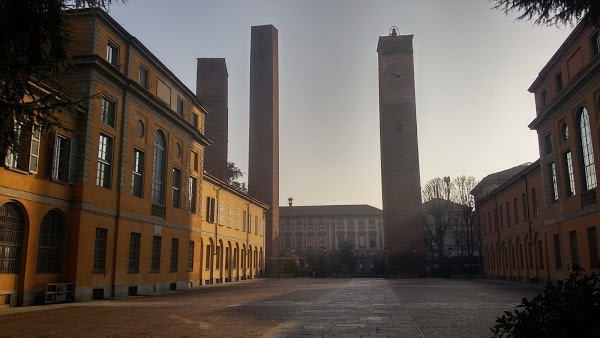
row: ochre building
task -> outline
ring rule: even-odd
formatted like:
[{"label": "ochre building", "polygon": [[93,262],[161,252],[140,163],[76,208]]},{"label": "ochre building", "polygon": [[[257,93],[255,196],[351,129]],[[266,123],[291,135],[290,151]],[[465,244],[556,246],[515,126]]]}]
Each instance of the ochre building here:
[{"label": "ochre building", "polygon": [[266,205],[229,187],[225,182],[204,172],[204,152],[211,142],[204,135],[205,116],[210,112],[190,90],[138,40],[101,10],[83,10],[69,13],[75,34],[75,66],[65,80],[70,82],[68,96],[84,99],[79,114],[60,113],[59,118],[70,130],[59,129],[41,133],[29,124],[19,123],[15,127],[23,131],[22,152],[6,155],[5,164],[0,170],[0,304],[27,305],[71,299],[78,301],[157,293],[209,284],[249,279],[260,275],[264,264],[264,237]]},{"label": "ochre building", "polygon": [[487,276],[505,279],[536,282],[564,279],[570,274],[575,265],[580,266],[588,272],[600,272],[600,260],[598,234],[600,230],[600,209],[597,184],[599,171],[600,139],[600,45],[598,27],[581,23],[574,30],[548,62],[529,89],[535,96],[536,116],[528,126],[538,133],[540,159],[526,166],[513,168],[507,172],[496,173],[484,178],[472,192],[475,197],[482,241],[483,271]]}]

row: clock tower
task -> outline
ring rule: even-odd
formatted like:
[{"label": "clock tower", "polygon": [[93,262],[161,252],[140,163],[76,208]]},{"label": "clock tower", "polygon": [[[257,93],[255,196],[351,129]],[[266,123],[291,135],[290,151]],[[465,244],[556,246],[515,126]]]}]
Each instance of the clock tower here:
[{"label": "clock tower", "polygon": [[396,27],[392,27],[390,35],[379,37],[378,45],[379,93],[380,140],[383,212],[385,236],[386,262],[386,272],[390,275],[415,275],[425,267],[424,219],[422,213],[417,131],[412,35],[398,35]]}]

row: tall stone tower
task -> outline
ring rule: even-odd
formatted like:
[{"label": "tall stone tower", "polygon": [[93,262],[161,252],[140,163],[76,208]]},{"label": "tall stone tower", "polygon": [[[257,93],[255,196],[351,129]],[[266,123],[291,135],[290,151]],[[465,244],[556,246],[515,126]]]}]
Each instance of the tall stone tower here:
[{"label": "tall stone tower", "polygon": [[205,135],[214,142],[212,145],[205,148],[205,160],[204,167],[207,172],[224,181],[228,181],[226,172],[228,148],[228,76],[225,58],[198,58],[197,63],[197,83],[196,94],[210,110],[210,114],[206,114],[205,129]]},{"label": "tall stone tower", "polygon": [[250,86],[250,118],[248,188],[249,194],[269,206],[266,216],[265,238],[266,256],[265,272],[270,273],[279,269],[278,263],[279,253],[279,112],[278,69],[278,31],[273,25],[251,26]]},{"label": "tall stone tower", "polygon": [[424,220],[422,214],[416,114],[412,35],[398,35],[394,26],[390,35],[379,37],[378,46],[380,126],[381,167],[386,257],[386,270],[388,274],[407,273],[416,273],[424,267],[425,250],[424,237]]}]

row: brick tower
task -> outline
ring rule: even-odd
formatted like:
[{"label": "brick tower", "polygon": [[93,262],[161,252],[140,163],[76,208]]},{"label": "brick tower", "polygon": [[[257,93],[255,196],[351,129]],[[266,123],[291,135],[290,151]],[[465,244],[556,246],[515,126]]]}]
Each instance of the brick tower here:
[{"label": "brick tower", "polygon": [[379,37],[378,46],[380,126],[381,169],[386,256],[386,270],[388,274],[414,274],[424,267],[425,250],[424,237],[424,222],[422,214],[416,115],[412,35],[397,35],[394,26],[390,35]]},{"label": "brick tower", "polygon": [[211,113],[206,115],[205,128],[205,135],[214,142],[212,145],[205,148],[205,160],[204,167],[207,172],[224,181],[227,181],[226,168],[227,164],[228,144],[228,76],[225,58],[198,58],[197,63],[197,83],[196,94],[209,109]]},{"label": "brick tower", "polygon": [[251,27],[250,85],[250,118],[248,188],[249,194],[269,206],[266,216],[265,238],[266,256],[266,272],[271,273],[278,270],[279,246],[279,105],[278,78],[278,31],[273,25],[264,25]]}]

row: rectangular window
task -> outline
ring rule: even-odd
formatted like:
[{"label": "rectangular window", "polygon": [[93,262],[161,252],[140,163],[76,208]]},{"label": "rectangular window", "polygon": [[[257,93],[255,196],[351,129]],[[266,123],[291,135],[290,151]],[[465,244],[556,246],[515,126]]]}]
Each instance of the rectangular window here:
[{"label": "rectangular window", "polygon": [[172,173],[173,177],[172,194],[172,207],[176,208],[180,208],[182,206],[180,205],[181,199],[181,170],[177,168],[173,168]]},{"label": "rectangular window", "polygon": [[567,151],[564,155],[563,159],[564,165],[565,184],[567,196],[571,196],[575,195],[575,187],[573,170],[572,159],[572,155],[570,151]]},{"label": "rectangular window", "polygon": [[111,41],[109,41],[107,45],[107,53],[106,60],[111,64],[116,67],[120,66],[119,65],[119,48],[116,44]]},{"label": "rectangular window", "polygon": [[542,108],[547,106],[548,101],[546,100],[548,99],[547,96],[547,92],[544,90],[541,94],[541,102]]},{"label": "rectangular window", "polygon": [[528,212],[529,214],[527,199],[526,193],[523,193],[522,196],[522,208],[523,212],[524,220],[528,220]]},{"label": "rectangular window", "polygon": [[181,116],[185,115],[184,114],[184,100],[178,96],[177,97],[177,114]]},{"label": "rectangular window", "polygon": [[130,235],[130,239],[129,262],[129,267],[128,272],[139,272],[140,254],[141,233],[132,232]]},{"label": "rectangular window", "polygon": [[14,129],[16,136],[18,139],[18,149],[14,150],[14,152],[8,151],[5,160],[5,164],[9,167],[25,171],[29,171],[31,173],[37,173],[39,161],[40,137],[40,129],[34,125],[30,128],[31,124],[27,123],[24,124],[15,122]]},{"label": "rectangular window", "polygon": [[192,151],[191,153],[191,157],[190,162],[191,160],[191,166],[195,172],[198,172],[198,154],[196,151]]},{"label": "rectangular window", "polygon": [[159,272],[160,270],[161,242],[161,236],[153,236],[152,248],[151,265],[151,272]]},{"label": "rectangular window", "polygon": [[587,229],[588,242],[590,257],[590,263],[592,268],[600,268],[600,260],[598,246],[598,241],[597,236],[596,227],[591,227]]},{"label": "rectangular window", "polygon": [[538,240],[537,245],[538,243],[538,265],[540,269],[544,269],[544,263],[543,248],[543,244],[541,240]]},{"label": "rectangular window", "polygon": [[179,243],[179,239],[177,238],[172,238],[171,246],[170,267],[170,272],[176,272],[178,269],[178,259]]},{"label": "rectangular window", "polygon": [[54,145],[54,149],[51,176],[53,180],[74,184],[75,183],[77,164],[78,140],[67,138],[55,132]]},{"label": "rectangular window", "polygon": [[149,89],[149,73],[148,69],[141,65],[140,64],[139,71],[139,81],[140,85],[146,89]]},{"label": "rectangular window", "polygon": [[534,188],[531,189],[532,201],[532,207],[533,215],[534,217],[538,216],[538,212],[537,201],[536,189]]},{"label": "rectangular window", "polygon": [[239,208],[236,208],[236,218],[235,225],[236,223],[235,228],[237,230],[239,230],[240,226],[240,212]]},{"label": "rectangular window", "polygon": [[258,234],[259,222],[259,217],[255,215],[254,232],[254,234]]},{"label": "rectangular window", "polygon": [[557,234],[553,235],[554,250],[555,262],[555,267],[558,269],[562,268],[562,261],[560,249],[560,241],[559,236],[560,235]]},{"label": "rectangular window", "polygon": [[194,177],[190,177],[189,180],[189,184],[188,191],[189,201],[190,213],[196,213],[197,205],[196,207],[197,195],[197,179]]},{"label": "rectangular window", "polygon": [[499,227],[498,210],[496,209],[494,209],[494,216],[493,214],[494,220],[495,230],[498,231]]},{"label": "rectangular window", "polygon": [[523,244],[519,244],[519,261],[520,269],[523,269],[524,267],[523,247]]},{"label": "rectangular window", "polygon": [[242,231],[247,231],[247,211],[243,211],[243,224]]},{"label": "rectangular window", "polygon": [[132,175],[132,195],[138,197],[143,197],[143,186],[144,182],[143,178],[145,162],[145,155],[143,151],[134,148],[134,153]]},{"label": "rectangular window", "polygon": [[232,267],[233,269],[237,269],[238,252],[238,248],[233,248],[233,252]]},{"label": "rectangular window", "polygon": [[228,220],[227,224],[228,228],[232,228],[233,218],[233,208],[231,204],[229,204],[228,207]]},{"label": "rectangular window", "polygon": [[215,205],[216,201],[215,199],[211,197],[207,197],[207,206],[206,210],[207,216],[206,218],[209,223],[215,223]]},{"label": "rectangular window", "polygon": [[529,264],[529,268],[532,269],[533,269],[533,243],[528,243],[527,246],[528,250]]},{"label": "rectangular window", "polygon": [[556,73],[555,79],[556,91],[557,93],[561,91],[563,87],[563,83],[562,74],[560,71],[557,75]]},{"label": "rectangular window", "polygon": [[594,57],[599,54],[600,54],[600,37],[597,31],[590,39],[590,44],[591,56]]},{"label": "rectangular window", "polygon": [[514,219],[514,223],[517,224],[519,223],[518,209],[518,205],[517,198],[514,198],[513,201]]},{"label": "rectangular window", "polygon": [[556,173],[556,166],[555,162],[551,162],[548,164],[549,184],[550,196],[550,200],[554,203],[558,201],[558,185]]},{"label": "rectangular window", "polygon": [[193,112],[192,119],[192,123],[194,128],[198,129],[199,122],[199,118],[198,114],[194,113]]},{"label": "rectangular window", "polygon": [[551,154],[553,150],[552,141],[552,136],[549,132],[549,134],[545,135],[544,139],[545,149],[545,154],[547,155]]},{"label": "rectangular window", "polygon": [[309,247],[313,247],[314,245],[314,235],[310,234],[308,235],[307,236],[307,246]]},{"label": "rectangular window", "polygon": [[507,224],[509,226],[511,226],[510,209],[510,203],[508,202],[507,201],[505,206],[506,210],[506,214]]},{"label": "rectangular window", "polygon": [[248,232],[251,233],[252,233],[252,218],[253,216],[250,212],[248,220]]},{"label": "rectangular window", "polygon": [[103,187],[109,189],[110,189],[111,185],[112,168],[113,146],[113,139],[106,135],[100,133],[99,140],[98,152],[97,173],[97,177],[96,182],[97,186]]},{"label": "rectangular window", "polygon": [[96,228],[95,245],[94,254],[93,271],[98,273],[102,273],[106,272],[106,252],[107,234],[108,230],[104,228]]},{"label": "rectangular window", "polygon": [[224,214],[223,216],[224,210],[224,203],[223,201],[219,201],[219,205],[218,216],[219,225],[223,225],[224,223]]},{"label": "rectangular window", "polygon": [[102,122],[109,126],[113,128],[115,127],[116,107],[116,102],[104,96],[102,97],[101,112],[101,122]]},{"label": "rectangular window", "polygon": [[187,268],[188,272],[189,272],[193,271],[194,259],[194,241],[189,241],[188,254],[188,259]]},{"label": "rectangular window", "polygon": [[323,234],[319,234],[318,240],[318,244],[321,248],[322,247],[325,245],[325,235]]},{"label": "rectangular window", "polygon": [[580,266],[579,257],[578,240],[576,231],[570,231],[569,234],[570,245],[571,257],[571,261],[573,266]]},{"label": "rectangular window", "polygon": [[206,246],[205,261],[205,269],[208,270],[210,269],[211,265],[212,257],[211,250],[211,246],[209,245]]},{"label": "rectangular window", "polygon": [[499,206],[499,219],[500,227],[503,228],[504,226],[503,221],[503,217],[502,206]]}]

